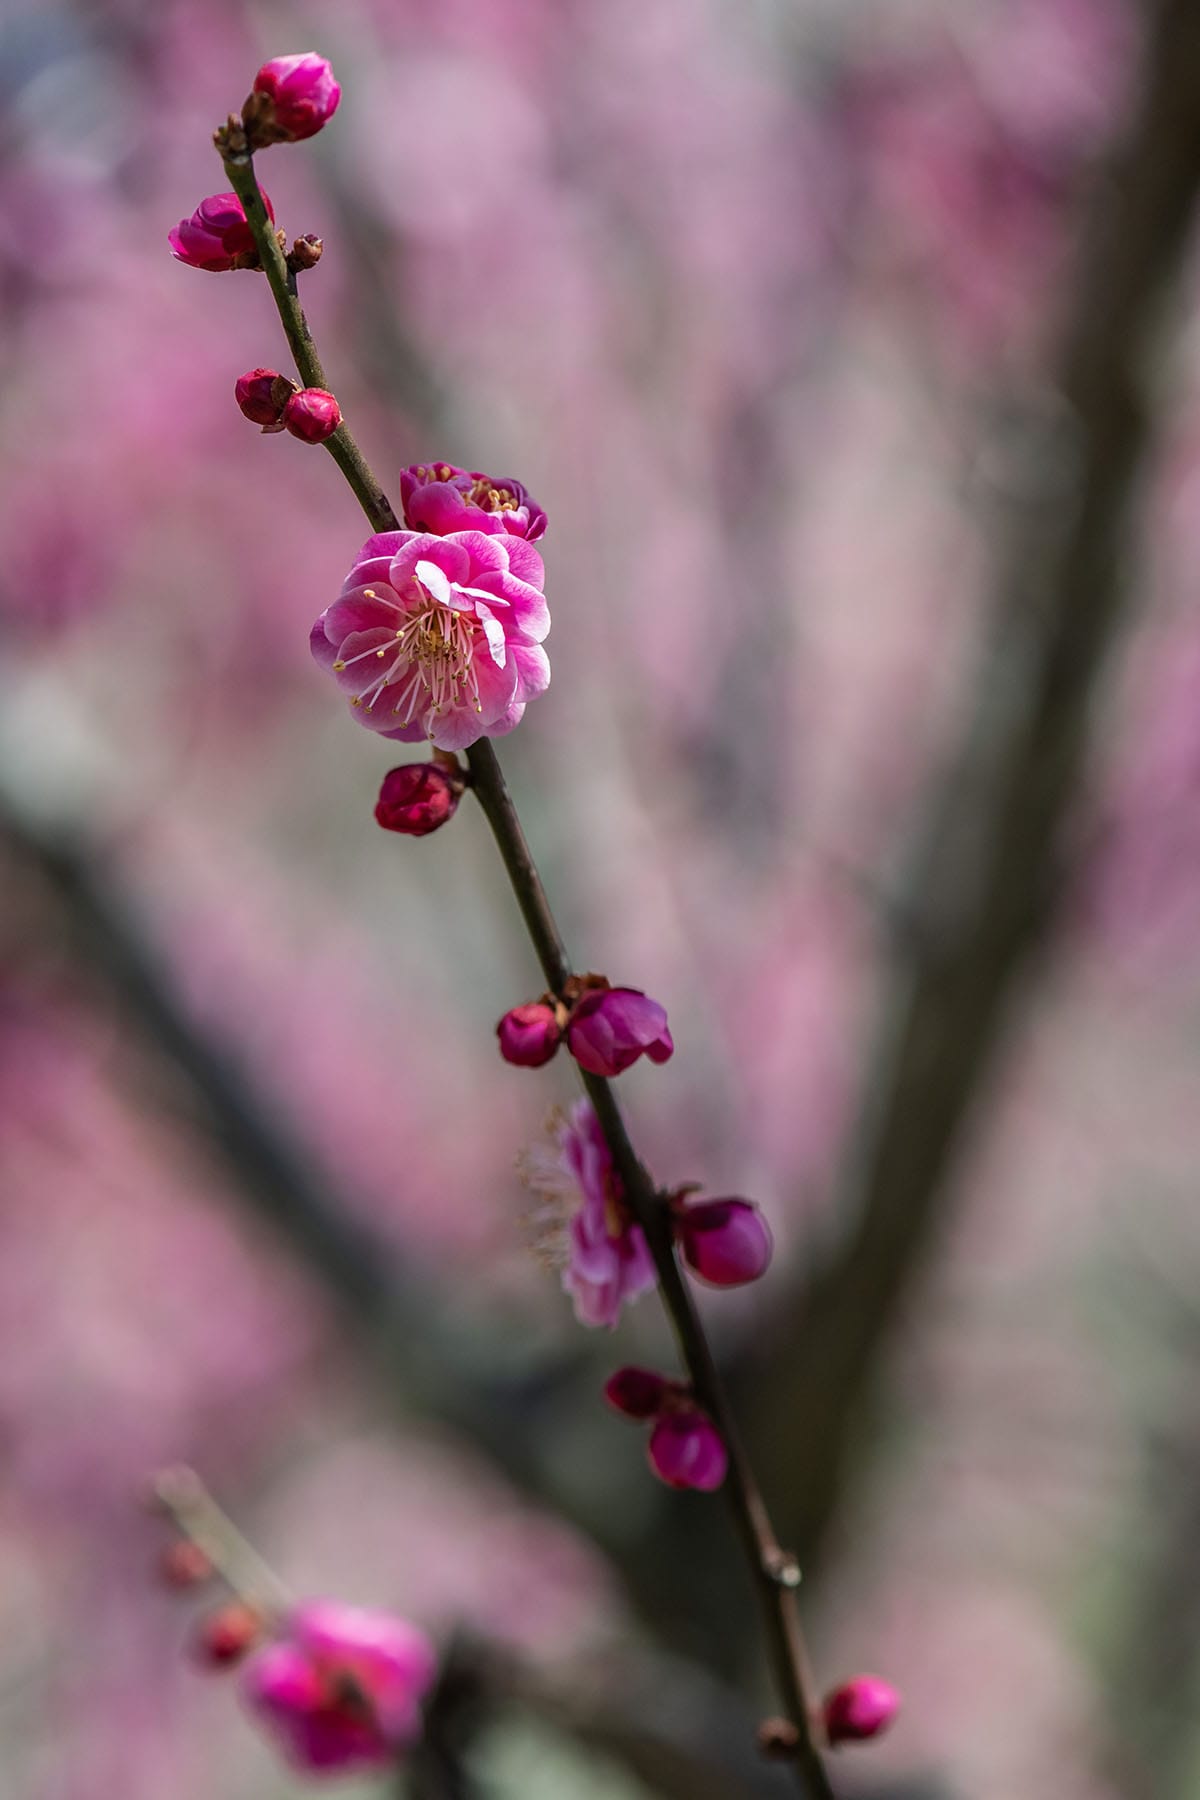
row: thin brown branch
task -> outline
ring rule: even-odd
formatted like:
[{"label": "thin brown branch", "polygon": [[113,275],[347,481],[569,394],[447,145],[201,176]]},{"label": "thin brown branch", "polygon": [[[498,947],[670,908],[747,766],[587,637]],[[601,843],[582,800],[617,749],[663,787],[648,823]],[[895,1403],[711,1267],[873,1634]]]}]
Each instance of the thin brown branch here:
[{"label": "thin brown branch", "polygon": [[[763,1350],[789,1383],[772,1391],[771,1409],[794,1422],[781,1436],[764,1416],[758,1435],[784,1490],[795,1497],[788,1528],[807,1557],[820,1541],[835,1508],[882,1347],[948,1211],[955,1159],[1036,954],[1045,944],[1063,874],[1062,830],[1086,769],[1090,707],[1110,642],[1130,601],[1135,501],[1155,433],[1146,391],[1150,349],[1180,268],[1200,185],[1200,9],[1193,0],[1161,0],[1149,13],[1142,103],[1086,233],[1052,387],[1063,423],[1052,449],[1060,480],[1037,502],[1016,509],[998,567],[993,610],[997,637],[982,661],[971,730],[914,855],[902,911],[923,926],[918,965],[898,976],[864,1080],[862,1108],[840,1194],[839,1216],[850,1221],[845,1238],[778,1338]],[[1030,465],[1047,444],[1031,423]]]},{"label": "thin brown branch", "polygon": [[[816,1741],[817,1696],[812,1692],[794,1592],[800,1576],[794,1560],[781,1552],[739,1437],[700,1321],[676,1259],[666,1206],[633,1148],[610,1083],[583,1073],[583,1083],[591,1099],[632,1208],[647,1237],[682,1358],[701,1404],[711,1413],[729,1452],[728,1495],[761,1605],[769,1658],[784,1709],[798,1731],[798,1748],[794,1765],[802,1790],[814,1800],[835,1800]],[[467,751],[474,789],[492,829],[530,936],[551,987],[560,992],[571,970],[567,955],[494,751],[486,738]],[[300,372],[321,369],[307,324],[286,276],[286,267],[263,203],[249,154],[223,157],[230,182],[242,203]],[[329,444],[341,439],[348,455],[338,460],[372,523],[379,529],[381,491],[344,423]]]}]

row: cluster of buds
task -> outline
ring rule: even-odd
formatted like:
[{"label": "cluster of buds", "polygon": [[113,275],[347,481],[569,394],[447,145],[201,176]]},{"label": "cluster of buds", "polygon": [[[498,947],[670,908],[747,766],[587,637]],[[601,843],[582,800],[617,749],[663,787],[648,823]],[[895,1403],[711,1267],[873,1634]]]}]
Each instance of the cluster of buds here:
[{"label": "cluster of buds", "polygon": [[670,1488],[712,1491],[722,1484],[729,1464],[725,1446],[715,1426],[697,1402],[690,1385],[648,1369],[628,1365],[617,1370],[606,1383],[603,1395],[612,1408],[634,1421],[653,1424],[646,1450],[651,1470]]},{"label": "cluster of buds", "polygon": [[664,1008],[640,990],[612,986],[604,976],[590,974],[570,979],[561,997],[550,994],[510,1010],[496,1025],[501,1053],[508,1062],[525,1067],[539,1067],[551,1060],[564,1040],[571,1055],[585,1071],[610,1078],[623,1072],[644,1055],[657,1064],[669,1060],[674,1047]]},{"label": "cluster of buds", "polygon": [[323,1600],[294,1605],[219,1509],[191,1470],[166,1470],[154,1485],[154,1505],[172,1519],[182,1535],[165,1550],[160,1562],[161,1577],[175,1589],[198,1589],[221,1581],[231,1596],[203,1615],[193,1641],[196,1659],[213,1670],[240,1666],[241,1697],[273,1735],[291,1764],[306,1771],[354,1771],[389,1767],[422,1735],[422,1703],[436,1677],[437,1659],[433,1645],[416,1627],[387,1613],[354,1608]]},{"label": "cluster of buds", "polygon": [[235,386],[235,397],[240,410],[247,419],[260,426],[264,434],[286,431],[305,442],[321,443],[331,436],[341,423],[341,411],[334,396],[322,389],[308,388],[300,389],[295,382],[270,368],[257,368],[241,376]]},{"label": "cluster of buds", "polygon": [[[328,61],[312,52],[273,58],[260,68],[240,119],[234,114],[215,136],[223,152],[245,160],[251,153],[275,143],[299,141],[318,132],[336,110],[342,93]],[[241,202],[234,192],[208,197],[168,235],[173,255],[189,266],[212,272],[261,268],[261,260]],[[323,250],[320,238],[309,233],[296,239],[286,261],[292,274],[315,266]],[[274,222],[274,210],[265,191],[260,190],[269,221]],[[287,239],[280,233],[281,248]]]}]

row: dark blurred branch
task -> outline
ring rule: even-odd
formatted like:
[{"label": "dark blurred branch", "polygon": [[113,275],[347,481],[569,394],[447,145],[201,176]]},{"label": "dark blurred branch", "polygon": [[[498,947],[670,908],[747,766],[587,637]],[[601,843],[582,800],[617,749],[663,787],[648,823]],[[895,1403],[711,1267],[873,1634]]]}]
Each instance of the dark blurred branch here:
[{"label": "dark blurred branch", "polygon": [[[901,976],[868,1068],[840,1204],[850,1228],[768,1354],[789,1385],[764,1394],[760,1434],[781,1491],[790,1495],[789,1534],[810,1555],[831,1520],[883,1343],[947,1213],[951,1172],[971,1111],[999,1048],[1034,953],[1046,936],[1062,874],[1062,829],[1085,770],[1089,705],[1113,634],[1128,601],[1134,502],[1154,433],[1147,392],[1149,353],[1184,253],[1200,180],[1200,9],[1195,0],[1161,0],[1150,12],[1141,108],[1082,244],[1077,284],[1056,361],[1063,430],[1051,445],[1064,479],[1015,510],[996,576],[995,641],[981,668],[971,731],[916,852],[901,910],[922,926],[919,961]],[[1045,439],[1031,428],[1025,446],[1030,458],[1046,451]]]}]

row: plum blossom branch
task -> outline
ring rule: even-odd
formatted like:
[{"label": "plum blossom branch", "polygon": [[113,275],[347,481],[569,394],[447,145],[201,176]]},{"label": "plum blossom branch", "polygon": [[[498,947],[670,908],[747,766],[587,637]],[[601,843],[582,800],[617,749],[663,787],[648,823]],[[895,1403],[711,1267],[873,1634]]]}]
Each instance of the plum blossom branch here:
[{"label": "plum blossom branch", "polygon": [[[794,1737],[792,1761],[801,1789],[814,1800],[835,1800],[817,1742],[821,1718],[809,1668],[794,1591],[801,1579],[797,1563],[780,1547],[738,1433],[701,1321],[676,1259],[667,1196],[659,1191],[635,1151],[610,1082],[581,1068],[580,1075],[635,1218],[646,1236],[667,1311],[693,1388],[723,1437],[729,1457],[729,1494],[735,1525],[750,1567],[761,1608],[770,1664]],[[495,752],[485,736],[466,748],[473,786],[495,838],[530,938],[552,990],[560,996],[572,977],[571,965]],[[261,195],[250,151],[235,119],[215,136],[231,186],[240,199],[301,377],[312,386],[325,387],[324,372]],[[344,423],[327,442],[376,531],[397,529],[394,512]]]},{"label": "plum blossom branch", "polygon": [[[267,212],[244,134],[236,120],[232,120],[215,135],[230,185],[242,205],[297,368],[307,389],[327,390],[328,384],[299,299],[296,274],[291,270]],[[326,445],[376,532],[396,529],[399,522],[382,488],[344,423],[326,441]]]}]

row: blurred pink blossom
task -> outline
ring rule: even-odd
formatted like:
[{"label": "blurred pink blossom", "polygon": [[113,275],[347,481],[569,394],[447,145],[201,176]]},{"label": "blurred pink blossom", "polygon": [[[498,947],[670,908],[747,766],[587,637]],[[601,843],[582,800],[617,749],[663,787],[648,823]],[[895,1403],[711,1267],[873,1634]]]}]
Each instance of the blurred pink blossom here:
[{"label": "blurred pink blossom", "polygon": [[438,1658],[426,1635],[400,1618],[325,1601],[307,1602],[290,1616],[282,1639],[268,1646],[249,1665],[242,1686],[250,1704],[279,1737],[292,1761],[312,1771],[377,1767],[386,1764],[417,1741],[421,1728],[421,1703],[435,1676]]},{"label": "blurred pink blossom", "polygon": [[583,1325],[615,1327],[623,1304],[655,1286],[656,1276],[649,1248],[624,1199],[624,1190],[594,1112],[588,1100],[579,1100],[567,1116],[556,1115],[552,1121],[550,1142],[528,1150],[522,1164],[526,1181],[544,1204],[533,1222],[550,1254],[563,1262],[562,1285],[573,1296],[577,1318]]}]

